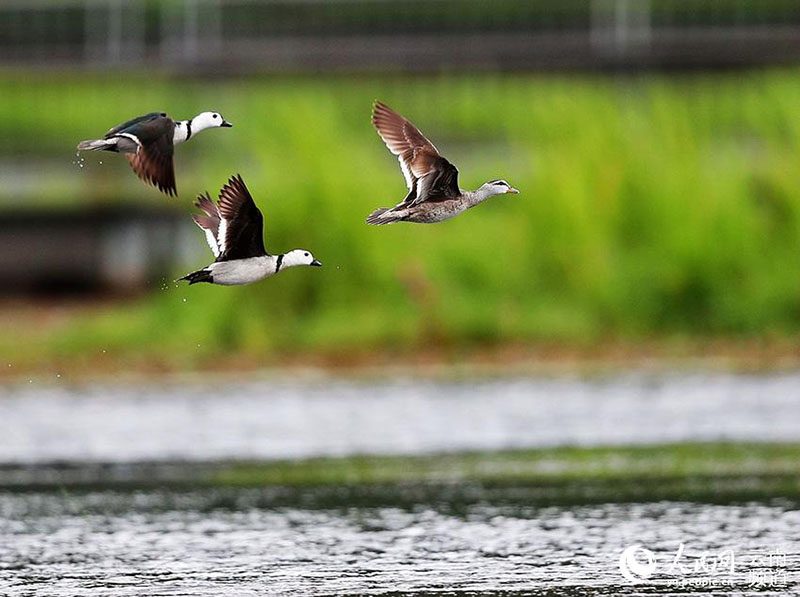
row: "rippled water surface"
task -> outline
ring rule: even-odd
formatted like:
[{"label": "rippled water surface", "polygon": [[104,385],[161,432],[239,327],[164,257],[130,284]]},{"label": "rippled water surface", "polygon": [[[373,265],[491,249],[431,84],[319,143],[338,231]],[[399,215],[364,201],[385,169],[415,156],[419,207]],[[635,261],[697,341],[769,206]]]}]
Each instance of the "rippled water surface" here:
[{"label": "rippled water surface", "polygon": [[[88,484],[84,493],[62,489],[62,482],[111,464],[121,480],[140,464],[185,471],[168,477],[182,479],[218,459],[281,458],[360,453],[409,454],[556,445],[641,444],[694,440],[799,441],[800,374],[757,376],[715,374],[653,377],[634,375],[603,379],[511,379],[474,382],[291,382],[270,380],[232,385],[101,386],[0,389],[0,465],[5,483],[0,490],[0,595],[109,596],[192,596],[418,594],[464,595],[771,594],[800,594],[800,512],[787,503],[739,504],[678,503],[569,505],[546,488],[437,483],[379,486],[339,486],[250,488],[175,486],[170,490],[121,491],[119,486]],[[639,544],[622,568],[641,583],[633,585],[620,571],[620,553]],[[712,563],[722,554],[732,566],[714,571]],[[58,489],[44,493],[31,479]],[[588,488],[581,503],[598,502]],[[664,496],[656,482],[647,496]],[[156,480],[136,487],[165,487]]]},{"label": "rippled water surface", "polygon": [[711,440],[797,441],[800,437],[800,374],[757,375],[715,374],[646,376],[627,375],[597,380],[572,378],[437,382],[430,381],[365,383],[328,380],[322,383],[267,380],[242,384],[196,384],[30,388],[0,388],[0,462],[183,460],[211,460],[223,458],[282,458],[360,453],[426,453],[431,451],[528,447],[569,444],[583,445]]},{"label": "rippled water surface", "polygon": [[[498,507],[479,503],[456,513],[434,505],[409,509],[370,507],[331,510],[264,507],[256,490],[240,491],[223,509],[217,495],[189,492],[178,497],[155,493],[93,493],[77,496],[42,494],[0,494],[0,585],[17,594],[80,595],[311,595],[440,591],[450,595],[521,593],[583,595],[600,594],[677,594],[709,590],[690,584],[705,582],[720,591],[744,594],[756,591],[782,595],[798,591],[800,513],[779,505],[722,506],[669,503],[552,508]],[[620,575],[619,552],[637,543],[653,552],[656,569],[641,585],[631,585]],[[705,551],[712,558],[729,549],[734,552],[733,572],[669,571],[681,543],[685,546],[678,564],[691,568]]]}]

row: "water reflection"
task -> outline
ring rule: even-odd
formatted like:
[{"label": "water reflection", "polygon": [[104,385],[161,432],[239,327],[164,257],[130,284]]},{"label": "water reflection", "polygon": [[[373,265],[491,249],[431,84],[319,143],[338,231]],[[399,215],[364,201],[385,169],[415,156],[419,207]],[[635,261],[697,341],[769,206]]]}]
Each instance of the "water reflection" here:
[{"label": "water reflection", "polygon": [[491,449],[572,444],[583,445],[670,442],[700,440],[796,441],[800,436],[797,398],[800,394],[800,374],[757,375],[704,374],[655,376],[625,375],[596,381],[576,378],[531,379],[525,378],[454,382],[416,381],[362,382],[327,380],[323,383],[271,380],[240,384],[187,384],[163,386],[106,386],[0,389],[0,462],[93,461],[106,462],[282,458],[361,453],[417,454],[438,451]]}]

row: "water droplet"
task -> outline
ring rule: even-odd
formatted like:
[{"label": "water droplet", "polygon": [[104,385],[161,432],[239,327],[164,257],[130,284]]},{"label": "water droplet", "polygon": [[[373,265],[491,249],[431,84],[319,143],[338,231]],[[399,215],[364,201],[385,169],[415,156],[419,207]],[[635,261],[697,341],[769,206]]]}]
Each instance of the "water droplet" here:
[{"label": "water droplet", "polygon": [[76,159],[73,159],[72,162],[73,164],[79,166],[77,167],[83,168],[85,163],[85,159],[81,156],[80,152],[76,152]]}]

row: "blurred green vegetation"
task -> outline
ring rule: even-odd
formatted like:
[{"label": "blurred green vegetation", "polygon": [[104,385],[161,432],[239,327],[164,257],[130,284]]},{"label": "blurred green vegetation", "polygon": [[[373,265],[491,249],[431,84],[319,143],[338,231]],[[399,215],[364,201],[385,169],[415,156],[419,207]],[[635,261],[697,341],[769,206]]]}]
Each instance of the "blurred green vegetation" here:
[{"label": "blurred green vegetation", "polygon": [[0,474],[0,489],[8,491],[131,491],[154,488],[179,496],[181,491],[201,489],[211,492],[215,507],[241,509],[241,500],[257,495],[245,490],[258,487],[258,507],[277,507],[302,505],[307,508],[351,508],[355,506],[387,506],[419,508],[421,504],[456,510],[470,503],[517,505],[524,507],[573,504],[675,501],[721,503],[782,500],[783,504],[797,503],[800,484],[797,468],[800,448],[797,444],[737,443],[721,442],[634,446],[560,447],[489,452],[467,452],[412,456],[352,456],[286,461],[254,461],[169,464],[147,463],[121,466],[59,465],[30,470],[22,484],[10,468],[11,478]]},{"label": "blurred green vegetation", "polygon": [[652,502],[668,500],[720,503],[774,500],[780,498],[796,501],[800,484],[797,471],[798,446],[793,444],[713,443],[692,443],[646,446],[563,447],[493,452],[456,453],[414,457],[370,456],[233,464],[211,476],[211,484],[218,487],[292,487],[303,497],[316,494],[314,498],[331,506],[337,502],[349,506],[356,501],[399,503],[404,499],[414,504],[427,501],[442,502],[522,503],[526,506],[615,502]]},{"label": "blurred green vegetation", "polygon": [[[633,342],[668,337],[786,338],[798,332],[800,229],[800,78],[796,69],[715,74],[616,76],[455,75],[411,78],[375,76],[194,80],[132,74],[118,76],[9,74],[0,77],[0,159],[64,166],[38,175],[35,188],[13,183],[15,174],[1,173],[0,201],[106,201],[121,197],[176,204],[190,214],[193,196],[204,189],[215,193],[232,173],[241,173],[265,213],[267,250],[310,249],[326,266],[320,269],[294,269],[259,284],[238,288],[171,285],[99,315],[89,313],[45,334],[4,338],[1,345],[23,360],[74,359],[101,349],[120,355],[154,355],[176,365],[199,365],[225,352],[263,358],[283,353],[358,351],[541,342],[590,345],[613,339]],[[370,104],[378,97],[414,121],[461,171],[460,185],[469,189],[500,176],[523,191],[518,195],[497,197],[451,221],[436,225],[366,226],[363,219],[373,208],[397,203],[406,193],[399,167],[370,126]],[[179,199],[168,199],[138,182],[124,161],[111,154],[86,156],[87,167],[70,166],[76,143],[134,115],[160,109],[182,119],[206,109],[218,110],[236,126],[232,130],[208,131],[176,151]]]},{"label": "blurred green vegetation", "polygon": [[476,452],[441,454],[422,456],[358,456],[285,461],[246,462],[227,465],[212,476],[216,484],[252,486],[288,485],[363,484],[425,482],[523,484],[543,484],[556,481],[625,480],[643,482],[650,480],[660,481],[706,477],[736,477],[741,479],[762,476],[783,477],[797,489],[800,482],[797,469],[800,448],[797,444],[735,443],[692,443],[638,446],[560,447],[490,452]]}]

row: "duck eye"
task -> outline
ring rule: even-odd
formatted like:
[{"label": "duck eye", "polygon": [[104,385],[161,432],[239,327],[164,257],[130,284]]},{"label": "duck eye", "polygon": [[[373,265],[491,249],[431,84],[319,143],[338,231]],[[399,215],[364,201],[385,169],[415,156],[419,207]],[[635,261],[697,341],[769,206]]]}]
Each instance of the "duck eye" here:
[{"label": "duck eye", "polygon": [[307,252],[305,253],[304,254],[305,257],[309,257],[309,253]]},{"label": "duck eye", "polygon": [[215,119],[216,119],[220,116],[218,114],[214,114],[213,117]]}]

